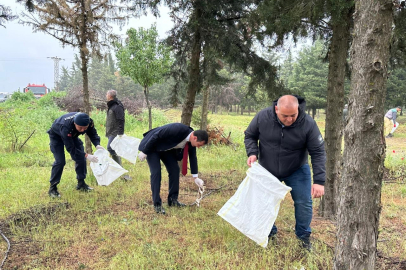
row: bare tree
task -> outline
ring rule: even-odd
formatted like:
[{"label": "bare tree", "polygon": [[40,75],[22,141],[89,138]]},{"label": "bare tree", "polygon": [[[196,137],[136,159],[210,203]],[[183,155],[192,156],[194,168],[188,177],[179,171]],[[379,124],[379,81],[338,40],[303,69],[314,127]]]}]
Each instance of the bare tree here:
[{"label": "bare tree", "polygon": [[[20,22],[25,25],[29,25],[33,27],[34,32],[44,32],[54,37],[61,42],[63,46],[69,45],[79,49],[83,82],[84,112],[89,114],[91,109],[89,100],[88,77],[88,66],[90,58],[93,54],[101,58],[103,49],[109,46],[112,41],[118,40],[119,36],[113,33],[111,23],[117,24],[121,27],[126,23],[129,17],[129,9],[119,1],[115,0],[48,0],[46,1],[37,1],[34,5],[33,12],[27,13],[23,13]],[[91,152],[91,142],[86,137],[86,151]]]},{"label": "bare tree", "polygon": [[351,52],[352,76],[349,103],[349,118],[345,130],[344,165],[343,179],[340,185],[340,200],[338,210],[338,227],[334,269],[375,269],[375,264],[379,222],[381,206],[381,190],[386,146],[383,131],[383,116],[388,70],[389,51],[393,22],[393,0],[356,0],[355,4],[353,42]]},{"label": "bare tree", "polygon": [[16,18],[17,18],[17,16],[12,14],[10,7],[4,6],[5,5],[0,5],[0,26],[5,27],[5,22],[13,20]]}]

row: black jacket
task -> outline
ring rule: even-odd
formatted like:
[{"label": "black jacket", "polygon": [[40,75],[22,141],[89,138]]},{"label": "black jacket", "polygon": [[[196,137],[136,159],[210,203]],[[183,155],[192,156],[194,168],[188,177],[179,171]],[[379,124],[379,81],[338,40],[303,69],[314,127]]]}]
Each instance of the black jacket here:
[{"label": "black jacket", "polygon": [[47,133],[53,133],[60,136],[67,150],[70,154],[74,160],[82,158],[86,154],[80,149],[75,147],[73,139],[78,137],[80,135],[87,134],[91,141],[94,146],[100,145],[100,139],[95,128],[93,120],[90,117],[90,122],[88,127],[86,131],[82,132],[77,131],[74,124],[74,117],[78,112],[72,112],[67,114],[66,114],[55,120],[50,129]]},{"label": "black jacket", "polygon": [[[140,143],[139,150],[147,155],[152,152],[160,152],[169,150],[176,146],[186,138],[193,130],[192,128],[183,124],[179,123],[172,123],[151,130],[143,134],[144,137]],[[189,160],[192,174],[198,174],[198,165],[196,153],[196,147],[191,146],[190,141],[188,151],[189,156]],[[183,156],[183,149],[173,149],[177,152],[176,155],[178,160],[181,160]]]},{"label": "black jacket", "polygon": [[299,114],[297,120],[290,126],[283,126],[277,117],[274,109],[277,101],[274,101],[273,106],[260,111],[253,119],[245,132],[245,144],[247,156],[255,155],[258,157],[259,163],[276,177],[281,178],[288,177],[303,165],[308,163],[308,155],[310,153],[313,171],[313,180],[315,184],[324,185],[325,179],[325,166],[326,158],[324,146],[324,141],[316,123],[310,116],[305,113],[305,100],[298,96],[299,104]]},{"label": "black jacket", "polygon": [[122,103],[118,99],[114,99],[107,102],[108,110],[107,109],[106,128],[106,137],[112,136],[123,135],[124,133],[125,118],[124,107]]}]

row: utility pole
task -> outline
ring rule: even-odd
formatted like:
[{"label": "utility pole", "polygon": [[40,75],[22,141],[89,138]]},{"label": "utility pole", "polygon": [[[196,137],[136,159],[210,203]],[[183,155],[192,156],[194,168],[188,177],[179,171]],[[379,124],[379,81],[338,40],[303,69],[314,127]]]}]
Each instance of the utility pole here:
[{"label": "utility pole", "polygon": [[59,91],[59,61],[62,60],[66,60],[61,58],[55,57],[46,57],[54,60],[54,87],[55,91]]}]

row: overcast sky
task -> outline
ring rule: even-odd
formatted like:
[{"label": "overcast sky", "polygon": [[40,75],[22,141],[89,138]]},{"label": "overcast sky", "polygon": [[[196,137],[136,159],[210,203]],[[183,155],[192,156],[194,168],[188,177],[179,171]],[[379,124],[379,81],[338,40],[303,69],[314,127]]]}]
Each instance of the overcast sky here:
[{"label": "overcast sky", "polygon": [[[0,27],[0,92],[13,92],[26,87],[28,83],[43,84],[52,89],[54,86],[54,61],[47,57],[58,57],[65,60],[59,62],[59,70],[63,66],[71,67],[71,64],[74,59],[74,54],[78,54],[78,50],[71,47],[62,48],[61,43],[54,38],[43,33],[33,33],[31,27],[18,24],[18,19],[5,24],[6,28]],[[160,8],[161,17],[157,19],[151,15],[145,16],[139,19],[132,19],[130,22],[120,33],[124,35],[127,29],[131,27],[135,28],[142,27],[149,28],[154,23],[156,23],[158,32],[161,38],[166,37],[173,24],[170,19],[167,7]],[[0,0],[0,4],[10,6],[15,14],[19,14],[23,9],[20,5],[10,0]]]}]

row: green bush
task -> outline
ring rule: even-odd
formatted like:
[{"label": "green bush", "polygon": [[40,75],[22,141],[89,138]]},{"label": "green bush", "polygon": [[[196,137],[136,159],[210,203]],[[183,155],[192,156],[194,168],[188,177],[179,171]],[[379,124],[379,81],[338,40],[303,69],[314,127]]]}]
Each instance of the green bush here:
[{"label": "green bush", "polygon": [[56,97],[57,98],[62,98],[66,96],[66,92],[52,92],[46,95],[45,95],[38,100],[38,104],[41,106],[46,107],[53,106],[57,106],[54,101]]},{"label": "green bush", "polygon": [[[203,108],[199,107],[195,109],[194,108],[191,121],[192,125],[192,126],[196,127],[200,127],[200,126],[202,119],[202,109]],[[209,126],[210,122],[211,122],[209,116],[207,119],[207,123]]]},{"label": "green bush", "polygon": [[26,93],[16,92],[13,93],[10,99],[11,102],[26,102],[35,100],[35,98],[34,94],[30,91]]}]

